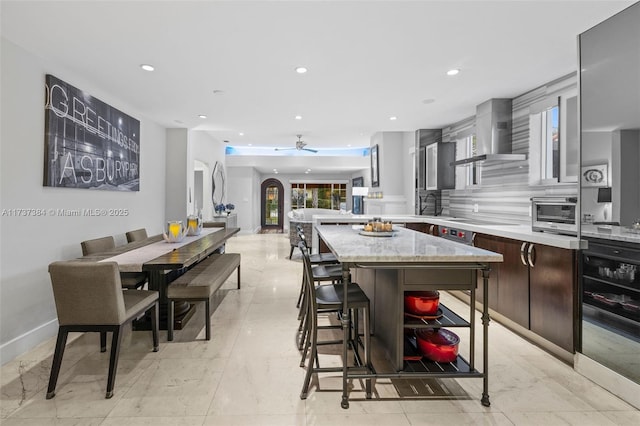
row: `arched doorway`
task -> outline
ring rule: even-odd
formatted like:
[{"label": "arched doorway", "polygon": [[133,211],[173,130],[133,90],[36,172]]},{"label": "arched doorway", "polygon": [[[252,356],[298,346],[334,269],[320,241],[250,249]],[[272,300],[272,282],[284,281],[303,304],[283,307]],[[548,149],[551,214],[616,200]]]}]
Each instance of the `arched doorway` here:
[{"label": "arched doorway", "polygon": [[282,232],[283,229],[284,190],[282,183],[276,179],[271,178],[264,181],[261,185],[261,230],[271,230],[277,232]]}]

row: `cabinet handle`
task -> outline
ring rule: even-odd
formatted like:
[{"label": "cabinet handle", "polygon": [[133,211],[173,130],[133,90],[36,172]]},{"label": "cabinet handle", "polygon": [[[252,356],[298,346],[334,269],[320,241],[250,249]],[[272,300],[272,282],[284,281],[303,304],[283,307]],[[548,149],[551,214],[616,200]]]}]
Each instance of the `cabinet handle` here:
[{"label": "cabinet handle", "polygon": [[615,254],[619,254],[622,253],[618,250],[613,250],[613,253]]},{"label": "cabinet handle", "polygon": [[528,244],[527,242],[523,242],[521,246],[520,257],[522,264],[526,266],[528,265],[526,260],[525,257],[525,253],[526,245]]},{"label": "cabinet handle", "polygon": [[434,235],[434,225],[430,225],[429,227],[428,234],[433,235]]},{"label": "cabinet handle", "polygon": [[473,234],[472,232],[471,245],[471,246],[475,247],[475,239],[477,234],[474,232]]},{"label": "cabinet handle", "polygon": [[531,268],[532,266],[532,269],[535,265],[535,253],[534,244],[530,244],[528,249],[527,256],[528,262]]}]

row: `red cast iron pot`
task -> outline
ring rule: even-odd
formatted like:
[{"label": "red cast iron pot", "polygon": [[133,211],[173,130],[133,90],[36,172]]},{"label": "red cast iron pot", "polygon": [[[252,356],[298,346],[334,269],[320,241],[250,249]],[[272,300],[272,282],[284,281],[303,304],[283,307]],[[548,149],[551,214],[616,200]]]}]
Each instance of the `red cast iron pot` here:
[{"label": "red cast iron pot", "polygon": [[404,300],[405,311],[411,314],[420,316],[433,315],[437,314],[439,303],[439,291],[410,291],[405,293]]},{"label": "red cast iron pot", "polygon": [[445,363],[455,361],[458,354],[459,337],[454,333],[446,329],[417,329],[415,333],[418,348],[425,357],[433,361]]}]

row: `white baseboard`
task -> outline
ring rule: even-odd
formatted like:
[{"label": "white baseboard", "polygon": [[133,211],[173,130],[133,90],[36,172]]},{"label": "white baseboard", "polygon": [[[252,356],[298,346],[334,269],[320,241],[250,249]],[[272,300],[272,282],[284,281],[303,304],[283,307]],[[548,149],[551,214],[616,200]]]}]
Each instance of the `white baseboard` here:
[{"label": "white baseboard", "polygon": [[0,346],[0,365],[3,365],[17,357],[25,353],[54,336],[56,336],[58,329],[58,323],[56,318],[28,332],[16,337]]}]

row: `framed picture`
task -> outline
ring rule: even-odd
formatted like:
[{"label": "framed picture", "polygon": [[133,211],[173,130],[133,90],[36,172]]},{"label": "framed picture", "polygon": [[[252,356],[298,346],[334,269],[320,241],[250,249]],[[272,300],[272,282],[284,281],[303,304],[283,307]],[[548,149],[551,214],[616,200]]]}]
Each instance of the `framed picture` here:
[{"label": "framed picture", "polygon": [[140,169],[140,124],[138,120],[52,75],[48,74],[45,78],[45,125],[44,186],[119,191],[139,191]]},{"label": "framed picture", "polygon": [[583,166],[581,170],[581,181],[582,187],[604,187],[608,186],[608,167],[606,163],[601,165]]},{"label": "framed picture", "polygon": [[379,165],[378,148],[377,144],[371,147],[371,177],[372,187],[379,187]]}]

